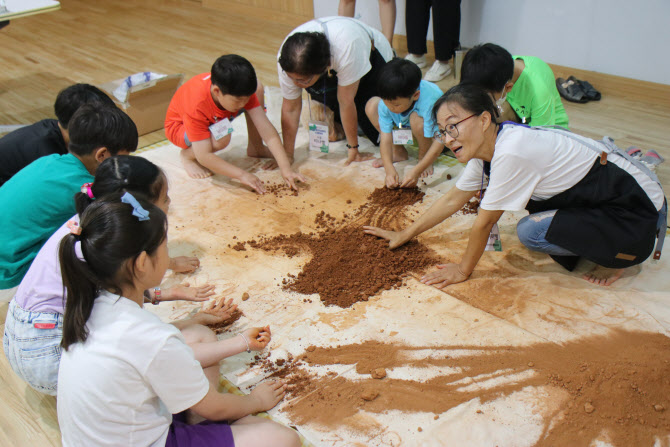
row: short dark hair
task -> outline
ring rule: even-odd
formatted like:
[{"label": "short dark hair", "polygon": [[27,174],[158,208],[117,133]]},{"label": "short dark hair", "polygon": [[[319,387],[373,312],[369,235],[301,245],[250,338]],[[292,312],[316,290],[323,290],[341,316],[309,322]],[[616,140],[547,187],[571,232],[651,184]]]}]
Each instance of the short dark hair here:
[{"label": "short dark hair", "polygon": [[330,50],[330,44],[324,33],[316,32],[299,32],[293,34],[286,39],[280,51],[279,63],[281,67],[285,72],[294,73],[301,75],[319,75],[324,74],[330,64],[331,53]]},{"label": "short dark hair", "polygon": [[489,93],[480,86],[474,84],[462,83],[452,87],[435,102],[432,111],[432,115],[433,121],[437,123],[437,114],[442,105],[449,103],[456,103],[466,111],[471,114],[481,115],[484,112],[488,112],[491,116],[492,121],[495,121],[498,116],[498,112]]},{"label": "short dark hair", "polygon": [[161,168],[150,161],[142,157],[123,155],[118,155],[104,160],[97,168],[94,181],[91,186],[92,198],[86,193],[80,192],[74,195],[76,212],[81,215],[88,206],[96,199],[118,192],[129,192],[133,194],[140,194],[155,204],[159,198],[163,188],[167,187],[167,179]]},{"label": "short dark hair", "polygon": [[115,107],[113,100],[101,90],[93,85],[80,83],[70,86],[60,91],[57,96],[54,106],[55,114],[61,126],[65,129],[67,129],[70,121],[75,112],[84,104],[98,104],[111,107]]},{"label": "short dark hair", "polygon": [[394,58],[383,66],[378,76],[378,95],[385,100],[392,100],[398,98],[410,98],[419,88],[422,77],[422,73],[419,67],[415,63],[403,58]]},{"label": "short dark hair", "polygon": [[498,92],[502,90],[507,82],[513,77],[514,69],[514,61],[511,54],[505,49],[493,43],[486,43],[474,47],[467,52],[463,60],[461,70],[461,83],[471,83],[479,85],[490,92]]},{"label": "short dark hair", "polygon": [[241,56],[233,54],[220,56],[214,63],[211,70],[211,78],[212,84],[218,87],[222,93],[238,97],[250,96],[254,94],[258,87],[257,77],[254,69],[252,65],[248,60]]},{"label": "short dark hair", "polygon": [[149,219],[141,221],[134,215],[132,205],[121,202],[122,193],[115,193],[92,203],[81,216],[79,236],[69,232],[62,240],[59,247],[59,260],[67,297],[64,314],[62,346],[66,351],[72,344],[86,341],[88,334],[86,323],[91,314],[95,300],[101,290],[107,290],[120,295],[122,286],[133,284],[135,277],[134,262],[143,251],[152,256],[165,239],[167,234],[167,219],[164,213],[147,199],[138,195],[134,196],[140,206],[149,212]]},{"label": "short dark hair", "polygon": [[68,130],[70,138],[69,151],[80,156],[85,156],[102,147],[106,147],[111,155],[115,155],[120,151],[134,152],[137,148],[138,140],[138,134],[136,125],[127,114],[115,106],[110,107],[93,104],[87,104],[80,107],[75,113],[69,123]]}]

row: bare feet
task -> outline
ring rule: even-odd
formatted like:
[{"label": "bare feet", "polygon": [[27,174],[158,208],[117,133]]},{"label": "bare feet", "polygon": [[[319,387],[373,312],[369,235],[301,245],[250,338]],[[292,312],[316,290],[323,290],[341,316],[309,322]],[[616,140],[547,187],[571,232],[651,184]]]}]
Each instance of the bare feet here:
[{"label": "bare feet", "polygon": [[184,168],[190,177],[196,179],[203,179],[209,177],[213,175],[211,171],[203,166],[196,160],[189,155],[188,150],[181,150],[180,155],[181,160]]},{"label": "bare feet", "polygon": [[589,272],[584,275],[582,278],[594,284],[602,286],[609,286],[621,277],[625,269],[615,269],[607,268],[600,266],[596,266]]},{"label": "bare feet", "polygon": [[420,176],[421,178],[425,178],[433,174],[434,172],[433,166],[431,165],[423,171]]},{"label": "bare feet", "polygon": [[339,123],[333,122],[332,126],[329,123],[329,141],[332,142],[343,140],[345,138],[345,134],[342,125]]},{"label": "bare feet", "polygon": [[267,146],[263,144],[255,145],[249,142],[247,148],[247,156],[257,158],[274,158],[271,152]]},{"label": "bare feet", "polygon": [[[408,152],[403,146],[399,145],[393,145],[393,163],[404,161],[408,159]],[[373,161],[372,165],[374,168],[378,168],[383,167],[383,160],[380,158],[378,158]]]}]

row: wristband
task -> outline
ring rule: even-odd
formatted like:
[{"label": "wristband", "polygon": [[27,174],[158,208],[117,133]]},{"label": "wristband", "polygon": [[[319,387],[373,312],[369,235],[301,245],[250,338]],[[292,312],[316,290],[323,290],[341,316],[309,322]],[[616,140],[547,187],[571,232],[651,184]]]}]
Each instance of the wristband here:
[{"label": "wristband", "polygon": [[359,144],[354,145],[354,146],[347,144],[346,143],[346,147],[349,149],[357,149],[359,148]]},{"label": "wristband", "polygon": [[238,334],[242,337],[245,342],[247,347],[246,350],[247,353],[250,353],[251,351],[249,344],[249,343],[246,336],[242,333]]},{"label": "wristband", "polygon": [[160,301],[161,295],[161,291],[160,287],[155,287],[154,290],[154,295],[151,299],[151,304],[154,305],[158,305]]}]

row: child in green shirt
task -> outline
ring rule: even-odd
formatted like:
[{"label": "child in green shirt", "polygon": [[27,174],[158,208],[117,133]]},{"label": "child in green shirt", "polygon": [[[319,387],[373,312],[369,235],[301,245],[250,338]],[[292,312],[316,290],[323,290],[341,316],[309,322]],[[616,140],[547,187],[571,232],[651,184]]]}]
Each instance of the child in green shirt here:
[{"label": "child in green shirt", "polygon": [[531,56],[512,56],[506,49],[491,43],[474,46],[465,56],[462,65],[460,82],[476,84],[487,90],[494,100],[500,113],[499,121],[513,121],[534,126],[561,126],[568,129],[568,117],[555,84],[554,74],[549,66],[539,58]]}]

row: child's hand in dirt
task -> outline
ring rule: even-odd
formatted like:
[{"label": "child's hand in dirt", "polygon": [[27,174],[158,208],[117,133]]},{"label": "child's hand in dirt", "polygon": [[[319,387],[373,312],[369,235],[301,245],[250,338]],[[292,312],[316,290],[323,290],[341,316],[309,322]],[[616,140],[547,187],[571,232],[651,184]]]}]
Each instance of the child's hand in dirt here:
[{"label": "child's hand in dirt", "polygon": [[256,351],[260,351],[266,348],[269,343],[271,339],[271,333],[269,325],[264,327],[257,327],[248,329],[242,333],[246,338],[249,344],[249,349]]},{"label": "child's hand in dirt", "polygon": [[224,297],[217,301],[215,301],[206,305],[198,312],[194,318],[198,318],[200,323],[204,325],[218,324],[230,318],[237,308],[237,304],[233,304],[232,297],[226,301]]}]

